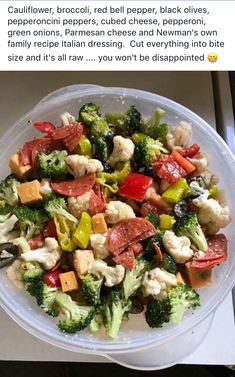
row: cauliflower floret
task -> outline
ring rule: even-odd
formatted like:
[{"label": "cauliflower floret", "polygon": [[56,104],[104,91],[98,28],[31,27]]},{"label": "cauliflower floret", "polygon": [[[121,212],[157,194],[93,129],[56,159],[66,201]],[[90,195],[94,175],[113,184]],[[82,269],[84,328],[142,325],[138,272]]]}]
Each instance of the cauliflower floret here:
[{"label": "cauliflower floret", "polygon": [[202,153],[200,153],[196,155],[192,158],[188,158],[188,159],[196,168],[197,173],[201,173],[207,169],[208,165],[208,156],[204,153],[200,152]]},{"label": "cauliflower floret", "polygon": [[22,277],[23,270],[21,266],[22,264],[20,260],[16,260],[7,268],[6,273],[8,278],[16,287],[20,289],[24,288],[24,283]]},{"label": "cauliflower floret", "polygon": [[120,221],[123,220],[135,217],[135,214],[132,208],[127,204],[120,201],[112,201],[107,204],[105,212],[105,218],[107,223],[110,224],[115,224]]},{"label": "cauliflower floret", "polygon": [[113,139],[114,147],[112,152],[110,156],[109,157],[108,162],[110,166],[114,166],[119,162],[126,162],[130,160],[133,157],[135,145],[134,144],[130,139],[125,138],[121,136],[115,136]]},{"label": "cauliflower floret", "polygon": [[177,237],[174,232],[170,231],[166,231],[164,234],[163,239],[163,243],[166,250],[172,257],[175,261],[177,263],[182,264],[191,259],[193,255],[193,251],[190,247],[191,243],[189,238],[185,236]]},{"label": "cauliflower floret", "polygon": [[99,160],[95,159],[89,159],[85,156],[74,154],[76,155],[71,155],[67,156],[65,160],[68,167],[69,172],[75,176],[73,177],[78,177],[90,173],[102,172],[103,170],[103,166],[101,162]]},{"label": "cauliflower floret", "polygon": [[90,191],[85,193],[85,194],[75,197],[69,197],[68,200],[68,210],[71,214],[77,218],[80,218],[82,212],[87,211],[89,207],[89,203],[92,192],[92,190]]},{"label": "cauliflower floret", "polygon": [[125,268],[121,265],[116,265],[115,267],[111,267],[107,265],[107,263],[102,260],[98,259],[89,267],[88,272],[98,277],[99,278],[103,276],[105,279],[105,283],[103,284],[109,287],[120,284],[124,277],[125,273]]},{"label": "cauliflower floret", "polygon": [[175,145],[179,146],[183,148],[187,147],[189,144],[191,140],[192,134],[192,128],[191,124],[185,121],[181,121],[177,127],[173,128],[172,133],[175,139]]},{"label": "cauliflower floret", "polygon": [[167,138],[167,148],[171,151],[175,150],[179,150],[188,146],[190,143],[192,135],[192,128],[191,124],[185,121],[181,121],[177,127],[173,128],[172,133],[168,133]]},{"label": "cauliflower floret", "polygon": [[12,241],[14,245],[18,246],[18,248],[21,254],[22,253],[29,251],[30,249],[29,243],[27,241],[24,237],[20,237],[16,238]]},{"label": "cauliflower floret", "polygon": [[161,300],[167,297],[167,290],[173,286],[176,286],[177,284],[176,276],[175,275],[157,267],[157,268],[154,269],[148,272],[146,272],[143,281],[143,292],[145,296],[153,296],[155,299],[159,299]]},{"label": "cauliflower floret", "polygon": [[42,195],[46,196],[52,193],[52,190],[50,186],[50,180],[48,179],[42,179],[41,183],[40,192]]},{"label": "cauliflower floret", "polygon": [[107,240],[107,231],[106,233],[98,234],[92,234],[90,238],[91,247],[92,247],[95,257],[99,259],[106,259],[109,255],[110,254],[108,249]]},{"label": "cauliflower floret", "polygon": [[10,233],[14,227],[18,220],[18,219],[15,215],[11,215],[7,220],[2,223],[0,223],[0,243],[11,241],[16,235],[16,233],[12,234]]},{"label": "cauliflower floret", "polygon": [[24,261],[29,262],[37,262],[43,265],[46,270],[49,270],[53,268],[59,260],[61,255],[61,251],[57,241],[56,239],[51,237],[47,237],[45,240],[44,246],[43,247],[28,251],[22,254],[21,253],[21,257]]},{"label": "cauliflower floret", "polygon": [[65,112],[61,114],[60,113],[60,118],[62,122],[63,126],[66,126],[70,124],[75,122],[76,120],[74,116],[72,116],[69,112]]},{"label": "cauliflower floret", "polygon": [[206,190],[205,191],[201,193],[198,197],[192,200],[193,204],[197,206],[198,207],[203,207],[206,203],[208,200],[209,192],[210,191]]},{"label": "cauliflower floret", "polygon": [[217,200],[210,198],[207,200],[200,200],[200,197],[193,200],[193,204],[195,204],[199,208],[198,215],[198,219],[200,224],[204,225],[208,225],[208,233],[213,234],[217,233],[220,229],[226,227],[230,223],[231,219],[230,209],[226,204],[224,200],[219,202]]}]

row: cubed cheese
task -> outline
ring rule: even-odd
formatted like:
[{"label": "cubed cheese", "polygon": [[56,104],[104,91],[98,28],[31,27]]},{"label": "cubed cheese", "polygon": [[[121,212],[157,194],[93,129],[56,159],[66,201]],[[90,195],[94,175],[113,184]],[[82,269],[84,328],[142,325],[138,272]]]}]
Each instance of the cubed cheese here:
[{"label": "cubed cheese", "polygon": [[18,178],[22,178],[26,176],[29,171],[31,171],[31,165],[24,165],[26,166],[20,165],[19,158],[18,154],[13,154],[15,155],[12,155],[9,162],[9,166],[10,168],[12,173],[16,175]]},{"label": "cubed cheese", "polygon": [[78,275],[78,276],[83,275],[85,275],[88,271],[89,267],[93,264],[94,260],[94,256],[92,250],[76,250],[74,253],[74,267]]},{"label": "cubed cheese", "polygon": [[193,268],[186,264],[186,271],[188,279],[190,284],[194,289],[203,287],[203,286],[211,284],[211,269],[207,269]]},{"label": "cubed cheese", "polygon": [[107,231],[107,225],[105,221],[104,215],[102,213],[98,213],[92,217],[92,225],[94,233],[103,233]]},{"label": "cubed cheese", "polygon": [[21,203],[24,204],[32,204],[42,200],[42,196],[40,192],[40,190],[41,186],[39,181],[37,180],[35,180],[33,181],[20,184],[17,188]]},{"label": "cubed cheese", "polygon": [[65,292],[76,290],[79,288],[77,279],[75,274],[74,271],[71,271],[67,272],[59,274],[60,281],[61,283],[62,291]]}]

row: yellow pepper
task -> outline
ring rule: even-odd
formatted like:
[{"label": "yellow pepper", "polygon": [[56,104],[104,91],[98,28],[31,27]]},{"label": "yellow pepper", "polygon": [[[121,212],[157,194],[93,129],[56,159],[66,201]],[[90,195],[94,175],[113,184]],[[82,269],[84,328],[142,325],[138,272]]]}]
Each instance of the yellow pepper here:
[{"label": "yellow pepper", "polygon": [[89,243],[92,230],[92,223],[90,215],[86,212],[82,212],[81,218],[77,227],[73,235],[73,240],[77,245],[83,249],[86,249]]},{"label": "yellow pepper", "polygon": [[84,135],[82,135],[80,139],[79,143],[75,150],[76,153],[87,156],[87,157],[92,158],[92,147],[90,142],[88,138]]},{"label": "yellow pepper", "polygon": [[56,226],[56,230],[59,243],[62,250],[70,252],[75,250],[77,246],[72,239],[72,234],[74,230],[75,224],[63,216],[59,215],[54,215],[54,221]]},{"label": "yellow pepper", "polygon": [[171,203],[176,203],[180,201],[183,197],[188,188],[188,185],[186,179],[182,178],[180,178],[165,191],[162,195],[163,198],[167,201]]},{"label": "yellow pepper", "polygon": [[160,221],[159,226],[161,230],[167,230],[172,229],[173,226],[175,222],[174,216],[172,216],[165,214],[161,214],[160,217]]},{"label": "yellow pepper", "polygon": [[215,185],[210,185],[209,188],[209,197],[213,198],[214,197],[215,197],[218,192],[218,187]]},{"label": "yellow pepper", "polygon": [[117,170],[112,173],[107,173],[105,172],[101,173],[97,173],[97,176],[96,181],[102,185],[103,186],[107,187],[111,192],[116,193],[118,190],[119,189],[118,184],[122,182],[123,180],[130,172],[131,171],[130,162],[126,162],[120,171]]}]

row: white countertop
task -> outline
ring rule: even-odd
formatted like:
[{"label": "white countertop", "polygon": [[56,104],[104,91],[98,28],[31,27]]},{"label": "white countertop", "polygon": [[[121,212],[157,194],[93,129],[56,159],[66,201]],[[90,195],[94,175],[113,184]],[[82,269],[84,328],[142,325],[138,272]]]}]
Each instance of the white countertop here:
[{"label": "white countertop", "polygon": [[[211,76],[209,72],[102,72],[0,72],[0,82],[2,90],[0,96],[0,108],[1,116],[0,137],[12,122],[29,110],[43,97],[50,92],[63,86],[81,83],[92,83],[102,85],[132,87],[154,92],[177,101],[186,106],[201,116],[215,128],[215,118]],[[0,360],[56,361],[97,362],[107,362],[106,358],[65,351],[40,341],[23,330],[15,323],[0,309],[0,331],[1,335]],[[231,293],[219,307],[215,315],[212,326],[203,342],[196,351],[181,362],[192,364],[235,364],[235,329]]]}]

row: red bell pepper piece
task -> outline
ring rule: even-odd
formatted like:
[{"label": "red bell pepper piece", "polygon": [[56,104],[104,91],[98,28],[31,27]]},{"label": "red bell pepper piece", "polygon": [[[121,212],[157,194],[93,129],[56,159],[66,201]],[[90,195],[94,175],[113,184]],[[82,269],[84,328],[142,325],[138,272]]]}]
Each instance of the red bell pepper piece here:
[{"label": "red bell pepper piece", "polygon": [[190,157],[190,158],[194,156],[199,153],[200,149],[200,146],[198,144],[194,144],[184,149],[180,150],[178,150],[178,153],[182,156],[186,158],[186,157]]},{"label": "red bell pepper piece", "polygon": [[150,177],[141,174],[135,173],[129,173],[123,181],[119,189],[118,193],[123,196],[139,201],[143,201],[145,196],[145,194],[148,188],[152,183],[153,179]]},{"label": "red bell pepper piece", "polygon": [[49,220],[47,223],[43,232],[43,235],[46,239],[46,237],[50,237],[57,238],[57,235],[56,228],[55,224],[53,220]]},{"label": "red bell pepper piece", "polygon": [[61,284],[59,276],[62,271],[61,268],[57,268],[57,269],[52,271],[52,270],[47,271],[44,275],[43,278],[44,283],[51,287],[60,287],[61,285]]},{"label": "red bell pepper piece", "polygon": [[47,134],[50,138],[53,134],[55,129],[55,127],[52,123],[48,122],[36,122],[33,124],[35,128],[43,133],[47,133]]}]

